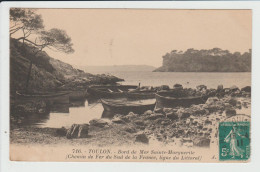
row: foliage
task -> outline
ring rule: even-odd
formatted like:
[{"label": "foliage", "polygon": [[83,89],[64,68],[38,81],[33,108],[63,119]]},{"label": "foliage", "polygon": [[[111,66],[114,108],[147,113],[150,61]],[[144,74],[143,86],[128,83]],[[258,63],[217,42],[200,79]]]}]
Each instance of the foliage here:
[{"label": "foliage", "polygon": [[[70,38],[65,31],[60,29],[54,28],[47,31],[44,28],[43,20],[41,15],[35,13],[35,9],[11,8],[10,11],[10,20],[12,24],[12,26],[10,26],[10,36],[20,30],[22,31],[22,36],[16,39],[18,40],[22,40],[24,45],[24,41],[32,45],[38,49],[35,53],[36,54],[41,51],[46,47],[56,51],[58,51],[66,53],[73,53],[74,51],[72,47],[73,45]],[[34,39],[35,40],[29,39],[29,36],[33,33],[35,34]]]},{"label": "foliage", "polygon": [[231,53],[227,50],[223,50],[219,48],[214,48],[209,50],[201,49],[203,50],[189,49],[184,52],[182,52],[175,50],[172,51],[163,56],[163,65],[159,68],[154,71],[169,72],[251,72],[251,50],[242,54],[239,52]]},{"label": "foliage", "polygon": [[41,32],[39,37],[42,47],[54,48],[55,50],[60,51],[66,53],[73,53],[74,51],[72,47],[71,39],[64,30],[59,29],[55,28],[54,28],[47,31],[43,31]]},{"label": "foliage", "polygon": [[41,15],[37,14],[36,14],[34,9],[29,9],[15,8],[11,8],[10,11],[10,21],[11,21],[9,30],[11,35],[15,33],[20,30],[22,30],[23,34],[23,39],[24,39],[30,36],[32,32],[36,32],[41,29],[44,29],[43,20]]}]

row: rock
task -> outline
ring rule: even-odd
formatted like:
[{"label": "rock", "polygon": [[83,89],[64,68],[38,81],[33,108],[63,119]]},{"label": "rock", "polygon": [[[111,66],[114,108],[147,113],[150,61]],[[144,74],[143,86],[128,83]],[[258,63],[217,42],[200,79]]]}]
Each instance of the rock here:
[{"label": "rock", "polygon": [[160,88],[160,90],[169,90],[171,88],[167,85],[161,85]]},{"label": "rock", "polygon": [[217,87],[217,91],[222,91],[224,87],[222,86],[224,85],[218,85]]},{"label": "rock", "polygon": [[165,114],[172,112],[172,108],[163,108],[164,115]]},{"label": "rock", "polygon": [[154,119],[153,124],[159,124],[159,126],[164,119],[163,118],[159,118],[155,120]]},{"label": "rock", "polygon": [[209,129],[207,128],[206,127],[201,130],[206,131]]},{"label": "rock", "polygon": [[180,118],[179,117],[178,114],[174,112],[169,112],[171,113],[167,113],[166,116],[168,118],[172,120],[176,120]]},{"label": "rock", "polygon": [[179,134],[183,134],[184,132],[184,130],[182,129],[178,129],[177,133]]},{"label": "rock", "polygon": [[79,125],[77,124],[73,124],[70,129],[69,128],[66,134],[67,139],[77,138],[78,136],[79,129]]},{"label": "rock", "polygon": [[168,125],[172,123],[171,122],[168,118],[159,118],[155,120],[154,119],[154,124],[164,125]]},{"label": "rock", "polygon": [[198,121],[193,121],[191,124],[195,126],[198,124]]},{"label": "rock", "polygon": [[189,118],[191,115],[192,114],[186,112],[184,113],[183,113],[179,116],[181,120],[182,119]]},{"label": "rock", "polygon": [[207,90],[207,86],[203,85],[199,85],[197,86],[196,87],[196,88],[198,91]]},{"label": "rock", "polygon": [[212,122],[211,121],[207,119],[207,121],[206,119],[204,123],[206,124],[204,125],[212,125]]},{"label": "rock", "polygon": [[235,107],[237,104],[237,100],[233,98],[231,98],[228,102],[229,104]]},{"label": "rock", "polygon": [[147,144],[149,143],[149,140],[147,136],[145,135],[147,134],[141,133],[139,134],[137,134],[136,137],[135,141],[138,142],[144,143]]},{"label": "rock", "polygon": [[138,117],[138,115],[132,112],[129,112],[129,114],[125,116],[125,118],[131,121],[132,120]]},{"label": "rock", "polygon": [[81,124],[80,126],[79,124],[78,138],[86,138],[88,136],[89,124]]},{"label": "rock", "polygon": [[189,125],[191,122],[190,118],[189,120],[188,118],[185,123],[187,125]]},{"label": "rock", "polygon": [[234,109],[227,109],[225,112],[227,117],[235,116],[236,114],[236,110]]},{"label": "rock", "polygon": [[[74,124],[67,130],[66,135],[67,139],[80,138],[86,138],[88,136],[89,124]],[[64,130],[63,128],[62,130]]]},{"label": "rock", "polygon": [[230,96],[235,97],[241,96],[243,94],[239,91],[241,90],[238,90],[231,92]]},{"label": "rock", "polygon": [[130,122],[130,119],[126,116],[121,115],[119,118],[122,120],[127,123]]},{"label": "rock", "polygon": [[209,97],[206,102],[206,104],[213,104],[218,101],[220,100],[216,97]]},{"label": "rock", "polygon": [[151,115],[153,112],[151,110],[147,110],[144,114],[145,115]]},{"label": "rock", "polygon": [[236,86],[234,85],[230,87],[230,90],[233,92],[238,90],[240,89]]},{"label": "rock", "polygon": [[225,108],[232,108],[233,106],[232,105],[228,103],[224,103]]},{"label": "rock", "polygon": [[172,123],[169,121],[163,120],[161,123],[161,125],[168,125]]},{"label": "rock", "polygon": [[244,108],[248,108],[248,103],[247,102],[243,102],[242,105]]},{"label": "rock", "polygon": [[135,124],[140,126],[144,126],[145,125],[143,121],[139,120],[134,121]]},{"label": "rock", "polygon": [[164,113],[163,109],[161,108],[157,108],[153,111],[156,113]]},{"label": "rock", "polygon": [[137,125],[136,128],[140,130],[145,130],[145,126],[141,126]]},{"label": "rock", "polygon": [[203,105],[203,108],[208,110],[210,112],[215,112],[220,110],[223,111],[225,107],[225,106],[224,102],[216,97],[211,97],[207,100],[206,104]]},{"label": "rock", "polygon": [[65,127],[61,127],[63,128],[59,128],[56,130],[56,134],[59,136],[66,136],[67,130]]},{"label": "rock", "polygon": [[236,108],[241,109],[242,107],[242,103],[239,101],[237,101]]},{"label": "rock", "polygon": [[240,90],[246,92],[251,93],[251,86],[247,86],[245,87],[244,87]]},{"label": "rock", "polygon": [[103,128],[104,126],[108,124],[109,123],[101,119],[94,119],[89,122],[90,124],[90,125]]},{"label": "rock", "polygon": [[207,114],[210,112],[206,109],[204,109],[202,104],[200,105],[192,105],[189,109],[189,113],[190,113],[196,116],[197,115],[202,115]]},{"label": "rock", "polygon": [[210,139],[206,138],[196,138],[194,139],[193,140],[193,144],[194,146],[203,147],[209,147],[210,145]]},{"label": "rock", "polygon": [[119,124],[124,124],[126,122],[119,117],[115,117],[117,118],[113,118],[112,121],[113,122]]},{"label": "rock", "polygon": [[231,91],[231,89],[229,88],[224,88],[224,92],[225,94],[229,94]]},{"label": "rock", "polygon": [[160,113],[156,113],[154,114],[153,114],[146,118],[147,119],[151,120],[155,120],[159,118],[163,118],[164,116],[164,115]]},{"label": "rock", "polygon": [[202,125],[198,125],[197,127],[198,129],[202,129],[204,127]]},{"label": "rock", "polygon": [[136,131],[137,130],[133,127],[125,127],[124,130],[129,133],[135,133]]},{"label": "rock", "polygon": [[217,94],[217,90],[215,89],[211,89],[207,90],[207,95],[210,97],[215,97]]},{"label": "rock", "polygon": [[176,84],[172,87],[176,90],[182,90],[183,88],[184,87],[180,84]]},{"label": "rock", "polygon": [[251,93],[247,92],[243,92],[245,91],[241,92],[242,93],[241,96],[246,97],[251,97]]}]

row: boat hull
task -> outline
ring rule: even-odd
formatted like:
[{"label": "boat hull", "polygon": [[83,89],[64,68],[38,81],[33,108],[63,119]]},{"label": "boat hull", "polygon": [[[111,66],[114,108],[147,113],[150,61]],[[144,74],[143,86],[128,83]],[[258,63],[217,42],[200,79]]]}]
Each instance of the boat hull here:
[{"label": "boat hull", "polygon": [[155,98],[155,92],[127,92],[126,95],[127,98],[132,99],[151,99]]},{"label": "boat hull", "polygon": [[156,108],[172,108],[180,106],[185,107],[189,107],[194,104],[195,105],[200,104],[204,104],[206,101],[208,97],[206,96],[188,97],[177,97],[179,96],[173,97],[169,97],[165,95],[167,95],[167,91],[166,93],[165,91],[163,95],[160,95],[160,93],[156,93],[155,95],[156,101]]},{"label": "boat hull", "polygon": [[85,99],[87,95],[86,91],[82,90],[78,90],[80,91],[71,91],[69,94],[69,100],[71,101],[80,100],[84,100]]},{"label": "boat hull", "polygon": [[106,101],[106,100],[101,99],[102,105],[105,111],[114,113],[123,114],[125,115],[129,113],[129,112],[138,113],[136,114],[141,114],[148,110],[153,110],[155,106],[155,103],[151,104],[139,105],[141,106],[134,105],[136,106],[132,105],[116,105]]},{"label": "boat hull", "polygon": [[16,91],[16,95],[18,99],[21,99],[27,101],[32,100],[30,101],[37,100],[41,100],[45,101],[49,104],[51,105],[54,104],[69,104],[69,94],[68,92],[56,93],[49,93],[43,94],[45,93],[39,94],[25,94],[17,92]]}]

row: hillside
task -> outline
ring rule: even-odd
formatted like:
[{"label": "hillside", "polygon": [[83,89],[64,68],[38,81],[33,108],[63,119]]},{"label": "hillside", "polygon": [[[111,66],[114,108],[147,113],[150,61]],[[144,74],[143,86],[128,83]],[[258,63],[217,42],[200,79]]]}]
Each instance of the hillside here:
[{"label": "hillside", "polygon": [[238,52],[231,53],[227,50],[222,50],[218,48],[214,48],[209,50],[201,50],[189,49],[184,52],[178,52],[174,50],[170,53],[168,53],[161,58],[163,58],[163,62],[161,67],[157,68],[154,72],[251,72],[251,50],[242,54]]},{"label": "hillside", "polygon": [[30,59],[33,63],[30,77],[29,86],[29,90],[32,92],[46,91],[57,90],[70,90],[82,88],[86,87],[91,84],[113,84],[119,81],[123,80],[113,76],[103,75],[94,75],[75,68],[68,64],[50,57],[45,51],[41,52],[34,56],[34,52],[38,49],[27,44],[22,45],[22,43],[17,41],[14,39],[10,39],[10,84],[11,94],[18,90],[25,90],[26,81],[30,63]]},{"label": "hillside", "polygon": [[156,69],[155,67],[146,65],[114,65],[112,66],[78,66],[76,67],[85,71],[85,72],[96,73],[100,73],[104,72],[107,73],[111,72],[128,71],[152,71]]}]

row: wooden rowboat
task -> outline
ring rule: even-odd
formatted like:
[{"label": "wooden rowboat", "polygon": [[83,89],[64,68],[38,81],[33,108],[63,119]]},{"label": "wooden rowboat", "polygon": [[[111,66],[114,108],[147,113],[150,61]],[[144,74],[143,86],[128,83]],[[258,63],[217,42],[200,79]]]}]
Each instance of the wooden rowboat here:
[{"label": "wooden rowboat", "polygon": [[37,99],[39,100],[43,100],[50,104],[68,104],[69,102],[69,94],[68,92],[52,93],[33,93],[27,94],[29,93],[23,93],[16,91],[16,94],[17,98],[22,99],[29,100],[33,100]]},{"label": "wooden rowboat", "polygon": [[169,108],[173,108],[178,106],[187,107],[191,106],[193,104],[197,105],[198,104],[204,104],[206,101],[208,97],[209,96],[190,96],[184,93],[177,90],[173,91],[167,91],[159,92],[155,94],[156,102],[156,108],[165,108],[163,107]]},{"label": "wooden rowboat", "polygon": [[141,101],[129,101],[125,99],[118,99],[114,100],[110,99],[101,99],[101,102],[105,111],[121,114],[128,114],[129,112],[133,112],[139,114],[141,114],[148,110],[153,110],[155,106],[155,102],[154,100],[148,101],[143,100]]},{"label": "wooden rowboat", "polygon": [[136,89],[137,87],[138,86],[128,85],[115,85],[113,86],[90,86],[87,90],[88,93],[95,97],[102,98],[115,98],[126,97],[125,92],[127,92],[132,89]]},{"label": "wooden rowboat", "polygon": [[87,92],[84,90],[79,90],[75,91],[71,91],[69,94],[69,99],[70,101],[81,100],[85,100],[87,96]]}]

